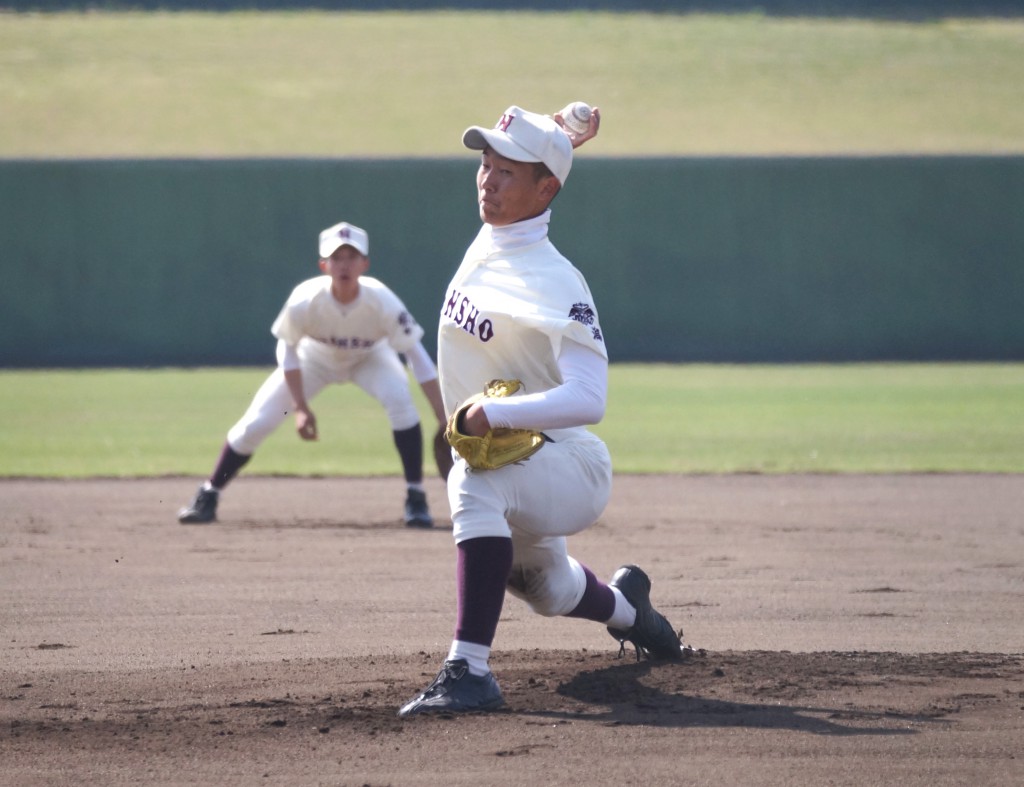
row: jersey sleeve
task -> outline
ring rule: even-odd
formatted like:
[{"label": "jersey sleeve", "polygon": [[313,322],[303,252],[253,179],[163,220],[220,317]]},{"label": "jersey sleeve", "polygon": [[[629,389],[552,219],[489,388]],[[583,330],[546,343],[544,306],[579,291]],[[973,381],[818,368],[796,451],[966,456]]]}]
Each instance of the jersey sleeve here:
[{"label": "jersey sleeve", "polygon": [[271,333],[277,338],[292,346],[296,345],[306,333],[306,315],[308,311],[309,303],[300,286],[294,290],[275,320],[271,327]]},{"label": "jersey sleeve", "polygon": [[604,416],[607,400],[607,383],[608,367],[607,360],[591,352],[574,341],[563,341],[563,350],[556,361],[563,383],[544,392],[483,400],[482,405],[492,427],[547,429],[568,428],[599,423]]},{"label": "jersey sleeve", "polygon": [[424,330],[415,319],[398,296],[392,291],[381,283],[373,281],[380,308],[380,315],[382,320],[387,343],[397,352],[404,353],[420,342],[424,335]]},{"label": "jersey sleeve", "polygon": [[563,341],[567,339],[595,352],[607,361],[608,354],[597,310],[588,286],[582,276],[573,269],[559,279],[552,280],[547,290],[538,296],[537,301],[530,310],[514,315],[515,321],[540,332],[550,340],[554,357],[561,355]]},{"label": "jersey sleeve", "polygon": [[436,366],[423,346],[421,342],[417,342],[404,353],[415,378],[419,384],[439,378]]}]

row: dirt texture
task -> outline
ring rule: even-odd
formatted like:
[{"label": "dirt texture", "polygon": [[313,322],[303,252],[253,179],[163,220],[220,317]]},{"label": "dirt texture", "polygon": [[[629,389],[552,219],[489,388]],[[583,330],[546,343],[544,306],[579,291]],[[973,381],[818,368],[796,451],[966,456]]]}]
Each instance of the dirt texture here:
[{"label": "dirt texture", "polygon": [[624,562],[638,563],[653,577],[653,602],[680,629],[692,650],[681,664],[638,662],[596,623],[538,617],[510,595],[506,601],[491,662],[508,705],[494,713],[400,720],[395,710],[435,677],[455,626],[454,551],[443,488],[435,477],[427,489],[438,526],[426,532],[401,525],[403,486],[397,478],[241,478],[223,495],[217,524],[181,526],[174,514],[195,492],[196,479],[0,481],[0,784],[573,785],[1020,785],[1024,774],[1024,477],[997,475],[853,476],[750,476],[619,476],[605,517],[571,542],[571,553],[606,579]]}]

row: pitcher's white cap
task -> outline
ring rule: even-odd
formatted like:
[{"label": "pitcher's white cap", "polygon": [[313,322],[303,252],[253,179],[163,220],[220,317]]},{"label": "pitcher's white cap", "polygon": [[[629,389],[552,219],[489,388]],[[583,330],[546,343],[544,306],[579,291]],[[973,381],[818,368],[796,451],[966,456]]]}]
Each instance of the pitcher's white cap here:
[{"label": "pitcher's white cap", "polygon": [[344,245],[352,246],[362,255],[367,256],[369,249],[368,235],[365,230],[346,222],[342,222],[320,232],[319,240],[319,251],[320,257],[325,259],[331,256],[335,250]]},{"label": "pitcher's white cap", "polygon": [[551,117],[527,111],[517,106],[511,106],[503,114],[493,130],[475,126],[466,129],[463,135],[463,143],[468,149],[481,150],[488,146],[501,156],[515,161],[536,163],[543,162],[563,186],[571,169],[573,154],[572,145],[567,135]]}]

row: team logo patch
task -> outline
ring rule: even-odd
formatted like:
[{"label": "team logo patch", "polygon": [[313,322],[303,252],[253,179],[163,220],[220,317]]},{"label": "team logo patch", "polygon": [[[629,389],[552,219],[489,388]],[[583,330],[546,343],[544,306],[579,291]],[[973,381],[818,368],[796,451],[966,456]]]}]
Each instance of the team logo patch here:
[{"label": "team logo patch", "polygon": [[568,317],[585,325],[593,325],[596,319],[596,316],[592,308],[589,304],[581,303],[575,303],[571,308]]},{"label": "team logo patch", "polygon": [[584,325],[589,326],[593,337],[596,341],[603,342],[603,336],[600,329],[596,324],[596,314],[590,305],[585,303],[575,303],[571,308],[568,315],[570,319],[577,321]]},{"label": "team logo patch", "polygon": [[573,319],[586,325],[590,325],[590,332],[596,342],[603,342],[604,338],[601,334],[601,330],[597,325],[597,316],[589,303],[574,303],[569,311],[569,319]]}]

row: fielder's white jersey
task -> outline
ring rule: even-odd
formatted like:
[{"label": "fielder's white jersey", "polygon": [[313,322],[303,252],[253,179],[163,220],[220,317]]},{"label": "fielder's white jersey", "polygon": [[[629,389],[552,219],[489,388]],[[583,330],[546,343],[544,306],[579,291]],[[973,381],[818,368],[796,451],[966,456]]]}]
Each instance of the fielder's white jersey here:
[{"label": "fielder's white jersey", "polygon": [[353,303],[342,305],[331,293],[331,277],[325,275],[306,280],[295,287],[271,328],[272,334],[288,344],[301,347],[304,352],[311,352],[321,359],[345,363],[366,355],[379,343],[386,342],[397,352],[405,353],[419,342],[424,332],[398,296],[384,284],[373,277],[363,276],[359,278],[359,295]]},{"label": "fielder's white jersey", "polygon": [[515,378],[523,382],[523,394],[541,393],[563,383],[556,362],[563,340],[569,339],[589,348],[607,360],[607,352],[592,295],[582,273],[561,255],[546,236],[550,211],[541,216],[509,227],[494,228],[484,224],[447,289],[440,316],[438,339],[438,364],[445,408],[450,413],[465,399],[482,391],[489,380]]}]

